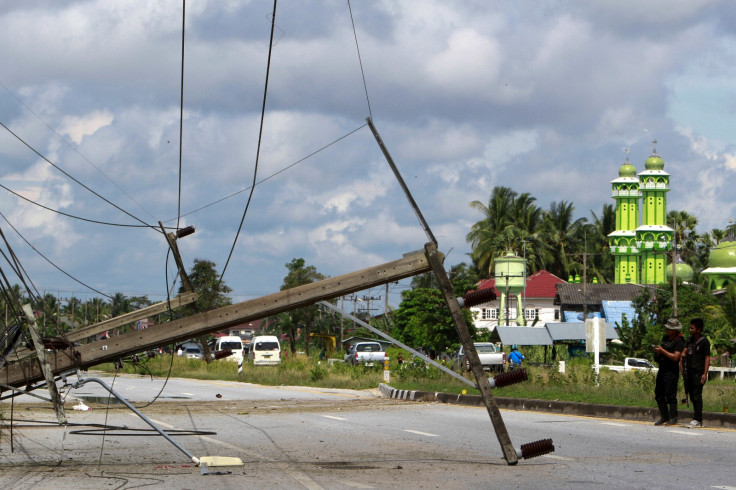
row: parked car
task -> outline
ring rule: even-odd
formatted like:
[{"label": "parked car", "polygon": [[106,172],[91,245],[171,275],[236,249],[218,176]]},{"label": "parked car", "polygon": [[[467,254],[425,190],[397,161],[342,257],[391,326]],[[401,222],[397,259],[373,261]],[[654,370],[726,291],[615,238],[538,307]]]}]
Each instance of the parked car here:
[{"label": "parked car", "polygon": [[188,359],[203,359],[203,352],[202,348],[198,345],[194,344],[186,344],[181,347],[182,352],[182,356]]},{"label": "parked car", "polygon": [[[504,372],[506,361],[506,354],[498,349],[493,343],[487,342],[479,342],[474,344],[482,366],[485,371]],[[457,371],[470,371],[470,365],[464,350],[464,346],[461,346],[453,360],[453,369]]]},{"label": "parked car", "polygon": [[247,355],[249,361],[256,365],[275,365],[280,364],[281,359],[280,356],[281,351],[279,342],[277,336],[257,336],[252,339],[250,350],[249,350]]},{"label": "parked car", "polygon": [[219,352],[230,350],[232,353],[224,359],[238,362],[242,362],[244,355],[244,345],[240,336],[224,336],[216,339],[213,351],[213,358]]},{"label": "parked car", "polygon": [[353,365],[364,364],[368,366],[372,366],[376,363],[382,363],[389,359],[387,354],[379,342],[357,342],[350,350],[350,363]]},{"label": "parked car", "polygon": [[658,368],[654,366],[651,362],[645,359],[635,358],[624,358],[624,366],[610,365],[604,365],[600,366],[608,369],[612,371],[623,372],[637,370],[644,370],[648,371],[657,372]]}]

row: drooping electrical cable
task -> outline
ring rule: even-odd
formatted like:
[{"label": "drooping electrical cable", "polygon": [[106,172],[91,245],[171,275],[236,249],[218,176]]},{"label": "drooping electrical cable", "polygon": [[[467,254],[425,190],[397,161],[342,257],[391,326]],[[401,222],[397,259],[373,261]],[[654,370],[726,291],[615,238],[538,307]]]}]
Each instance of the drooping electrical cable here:
[{"label": "drooping electrical cable", "polygon": [[155,229],[156,228],[135,216],[101,195],[87,186],[71,175],[47,158],[2,122],[0,120],[0,125],[14,137],[38,156],[60,172],[67,177],[97,197],[137,221],[151,228]]},{"label": "drooping electrical cable", "polygon": [[47,122],[4,84],[0,80],[0,86],[12,97],[51,131],[73,151],[76,153],[114,186],[130,199],[135,204],[152,218],[155,218],[146,208],[114,181],[88,158],[75,146],[70,142]]},{"label": "drooping electrical cable", "polygon": [[51,265],[65,275],[79,284],[97,293],[110,299],[113,299],[110,295],[100,291],[78,279],[73,276],[62,269],[42,253],[23,236],[13,225],[1,211],[0,213],[0,217],[2,217],[21,239],[29,246],[39,255]]},{"label": "drooping electrical cable", "polygon": [[232,246],[218,282],[218,289],[221,284],[237,243],[246,216],[251,202],[257,179],[258,166],[261,146],[266,104],[268,91],[268,86],[273,46],[277,0],[274,0],[272,15],[272,19],[265,81],[258,140],[253,179],[248,199],[237,231]]},{"label": "drooping electrical cable", "polygon": [[347,5],[349,10],[354,37],[361,72],[365,93],[369,115],[371,119],[373,118],[372,113],[370,101],[367,87],[365,75],[362,62],[355,24],[352,11],[350,0],[348,0]]},{"label": "drooping electrical cable", "polygon": [[149,225],[124,224],[107,222],[100,221],[73,215],[51,208],[30,199],[16,192],[1,184],[0,187],[4,189],[15,196],[43,209],[74,219],[96,224],[119,227],[142,228],[149,228]]},{"label": "drooping electrical cable", "polygon": [[185,21],[186,17],[185,12],[186,0],[182,0],[182,26],[181,49],[181,65],[180,88],[180,114],[179,137],[179,160],[178,183],[178,194],[177,219],[176,228],[179,229],[181,213],[182,176],[183,133],[183,118],[184,96],[184,73],[185,51]]}]

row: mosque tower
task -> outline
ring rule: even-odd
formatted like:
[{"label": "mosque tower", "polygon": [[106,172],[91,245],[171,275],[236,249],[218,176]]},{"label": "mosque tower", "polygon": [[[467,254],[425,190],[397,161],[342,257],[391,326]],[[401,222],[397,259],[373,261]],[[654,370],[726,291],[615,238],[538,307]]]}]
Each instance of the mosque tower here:
[{"label": "mosque tower", "polygon": [[626,149],[627,157],[625,163],[619,168],[619,177],[611,181],[612,187],[612,196],[616,202],[616,229],[608,235],[610,251],[615,261],[615,284],[639,283],[638,250],[636,243],[636,230],[639,223],[639,180],[636,176],[636,169],[629,161],[628,156],[629,148]]},{"label": "mosque tower", "polygon": [[654,140],[653,154],[645,161],[645,170],[639,173],[639,191],[642,201],[642,210],[641,225],[636,230],[636,246],[639,251],[641,270],[639,284],[658,284],[666,282],[666,269],[667,256],[666,252],[670,250],[673,236],[673,229],[667,226],[666,221],[667,212],[666,205],[666,196],[669,191],[669,174],[664,171],[664,162],[656,153],[656,140]]}]

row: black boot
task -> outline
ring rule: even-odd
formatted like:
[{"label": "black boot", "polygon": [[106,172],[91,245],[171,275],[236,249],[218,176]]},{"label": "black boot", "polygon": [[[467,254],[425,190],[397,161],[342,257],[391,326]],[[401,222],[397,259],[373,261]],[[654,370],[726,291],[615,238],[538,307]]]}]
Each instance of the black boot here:
[{"label": "black boot", "polygon": [[667,404],[663,403],[659,403],[658,406],[660,413],[660,419],[655,422],[654,424],[655,426],[659,426],[664,424],[670,420],[669,412]]},{"label": "black boot", "polygon": [[669,415],[670,419],[669,420],[665,425],[677,425],[678,421],[678,410],[677,403],[674,403],[669,405]]}]

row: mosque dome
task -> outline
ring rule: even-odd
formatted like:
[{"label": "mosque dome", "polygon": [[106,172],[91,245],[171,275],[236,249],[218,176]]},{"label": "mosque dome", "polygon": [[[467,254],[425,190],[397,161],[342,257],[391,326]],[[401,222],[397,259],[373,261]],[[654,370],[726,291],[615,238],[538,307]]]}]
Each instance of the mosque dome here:
[{"label": "mosque dome", "polygon": [[[691,266],[684,262],[678,257],[676,268],[676,275],[677,279],[686,282],[690,282],[694,276],[694,272]],[[666,278],[671,281],[672,278],[672,263],[666,267]]]},{"label": "mosque dome", "polygon": [[709,267],[720,267],[727,268],[736,267],[736,242],[732,241],[721,241],[710,253],[708,264]]},{"label": "mosque dome", "polygon": [[646,170],[660,170],[660,171],[664,169],[664,162],[657,154],[653,154],[645,161],[645,166]]},{"label": "mosque dome", "polygon": [[636,169],[628,160],[619,168],[619,177],[623,178],[626,177],[636,177]]}]

